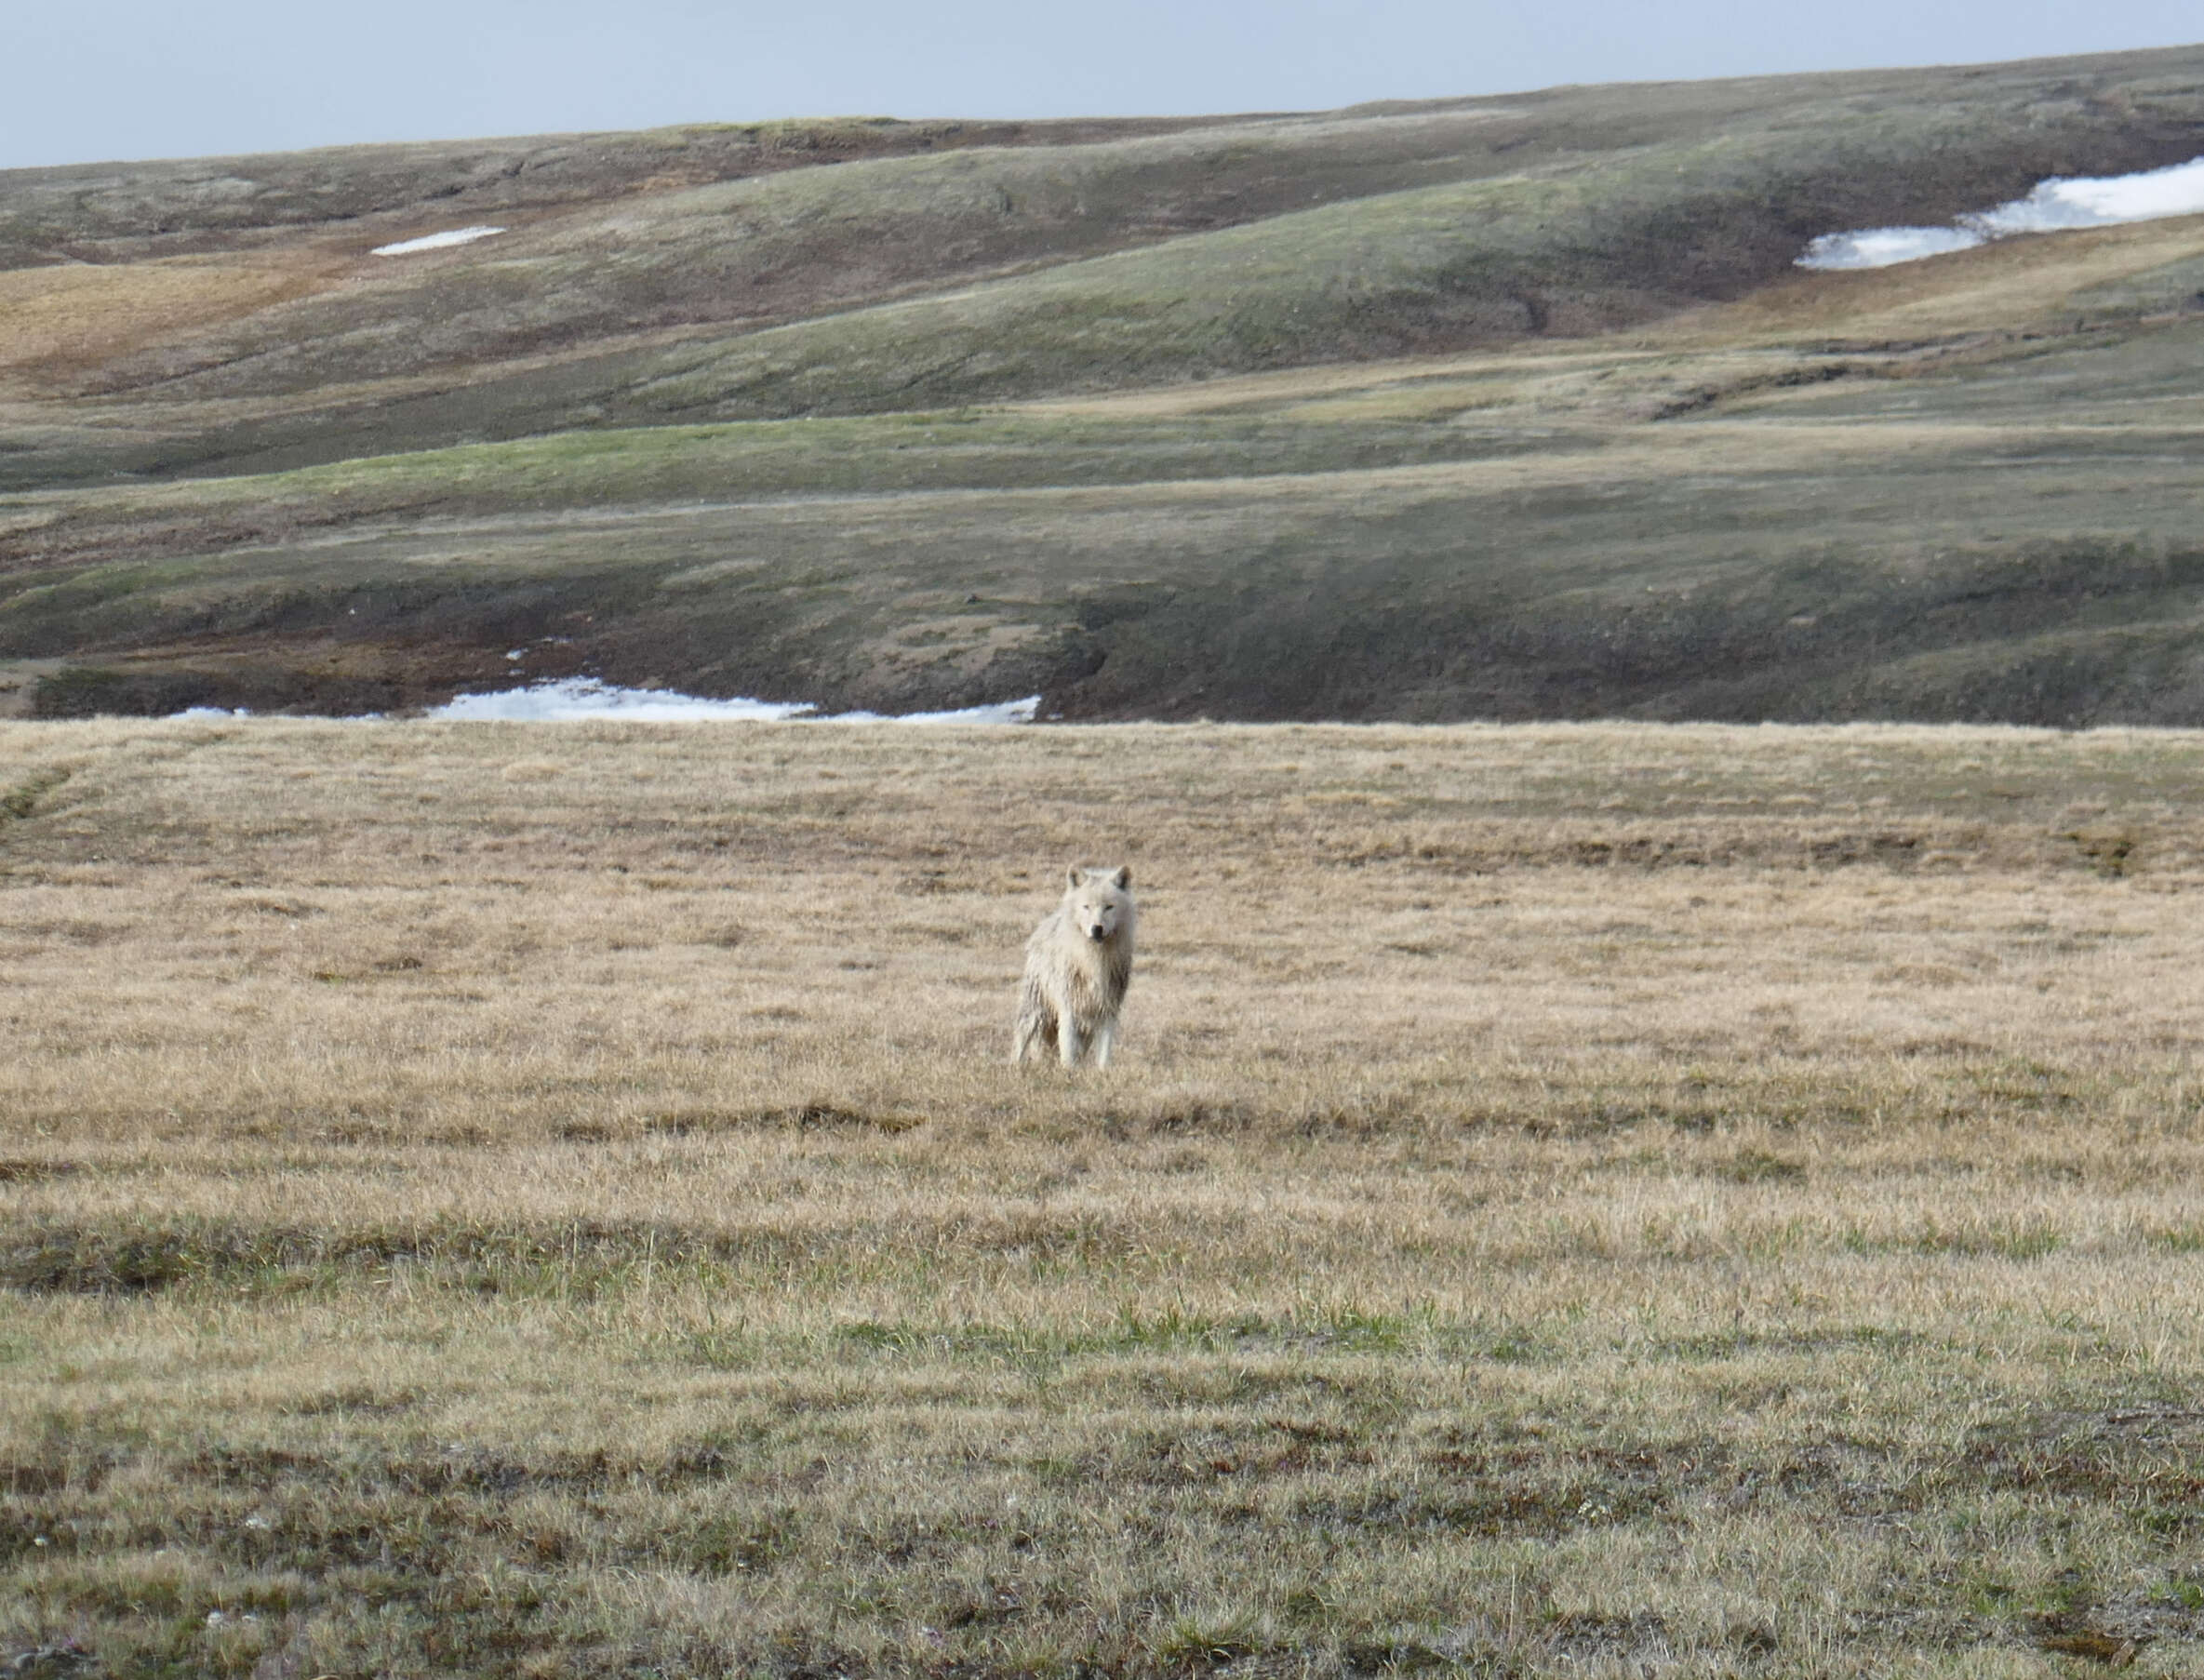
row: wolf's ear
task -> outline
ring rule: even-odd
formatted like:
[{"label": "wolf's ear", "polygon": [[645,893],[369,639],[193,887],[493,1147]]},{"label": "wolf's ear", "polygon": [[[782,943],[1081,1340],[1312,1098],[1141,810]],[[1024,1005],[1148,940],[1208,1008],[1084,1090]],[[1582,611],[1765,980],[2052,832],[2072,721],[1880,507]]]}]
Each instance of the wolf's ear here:
[{"label": "wolf's ear", "polygon": [[1067,868],[1068,886],[1075,888],[1083,884],[1084,873],[1080,866],[1074,865]]},{"label": "wolf's ear", "polygon": [[1121,889],[1129,888],[1131,882],[1131,870],[1128,865],[1119,867],[1114,873],[1113,879],[1115,887]]}]

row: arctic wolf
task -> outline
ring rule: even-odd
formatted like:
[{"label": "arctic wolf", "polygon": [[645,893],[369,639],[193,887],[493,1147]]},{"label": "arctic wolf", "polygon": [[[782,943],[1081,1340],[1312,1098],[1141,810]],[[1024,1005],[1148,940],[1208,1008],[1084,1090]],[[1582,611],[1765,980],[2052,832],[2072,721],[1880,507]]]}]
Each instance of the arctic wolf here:
[{"label": "arctic wolf", "polygon": [[1104,871],[1072,867],[1063,899],[1029,938],[1014,1040],[1012,1062],[1024,1062],[1035,1047],[1054,1045],[1063,1067],[1075,1067],[1088,1046],[1097,1067],[1107,1067],[1134,955],[1136,919],[1129,866]]}]

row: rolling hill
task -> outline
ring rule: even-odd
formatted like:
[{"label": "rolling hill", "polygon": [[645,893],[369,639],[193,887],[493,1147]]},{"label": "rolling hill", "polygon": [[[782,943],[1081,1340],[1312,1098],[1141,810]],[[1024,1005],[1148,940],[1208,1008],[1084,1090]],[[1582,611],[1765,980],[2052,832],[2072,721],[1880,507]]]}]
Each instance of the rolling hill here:
[{"label": "rolling hill", "polygon": [[[565,675],[894,711],[1041,694],[1061,716],[1857,718],[2204,723],[2204,217],[2037,236],[1875,272],[1804,273],[1793,260],[1820,233],[1945,219],[2020,195],[2044,177],[2148,169],[2204,154],[2204,47],[1983,67],[1603,87],[1289,115],[1056,124],[854,120],[0,172],[0,708],[43,716],[226,704],[340,713],[402,708],[523,678]],[[385,257],[376,247],[467,225],[504,230],[464,245]]]}]

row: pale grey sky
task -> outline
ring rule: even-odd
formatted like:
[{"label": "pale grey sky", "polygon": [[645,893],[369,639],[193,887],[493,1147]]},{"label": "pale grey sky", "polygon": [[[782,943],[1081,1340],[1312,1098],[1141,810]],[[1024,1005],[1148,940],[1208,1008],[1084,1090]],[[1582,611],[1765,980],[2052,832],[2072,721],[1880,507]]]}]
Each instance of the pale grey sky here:
[{"label": "pale grey sky", "polygon": [[1045,7],[997,0],[849,0],[810,5],[727,0],[400,0],[328,7],[298,0],[0,0],[0,167],[262,151],[373,140],[491,136],[821,114],[1011,116],[1103,115],[1323,108],[1370,100],[1503,92],[1571,82],[1707,77],[1832,68],[1976,61],[2178,44],[2204,37],[2204,14],[2192,0],[1849,0],[1845,5],[1782,5],[1764,0],[1581,0],[1572,5],[1464,0],[1129,0],[1111,7]]}]

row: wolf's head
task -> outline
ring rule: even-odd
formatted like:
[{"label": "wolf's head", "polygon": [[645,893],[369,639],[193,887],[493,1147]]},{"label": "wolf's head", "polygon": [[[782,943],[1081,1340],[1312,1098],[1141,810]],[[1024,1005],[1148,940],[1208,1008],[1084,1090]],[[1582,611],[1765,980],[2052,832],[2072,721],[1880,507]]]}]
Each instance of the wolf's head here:
[{"label": "wolf's head", "polygon": [[1063,907],[1072,925],[1080,936],[1096,942],[1107,942],[1131,923],[1133,906],[1129,892],[1131,876],[1129,866],[1102,871],[1073,866],[1068,872],[1068,882]]}]

